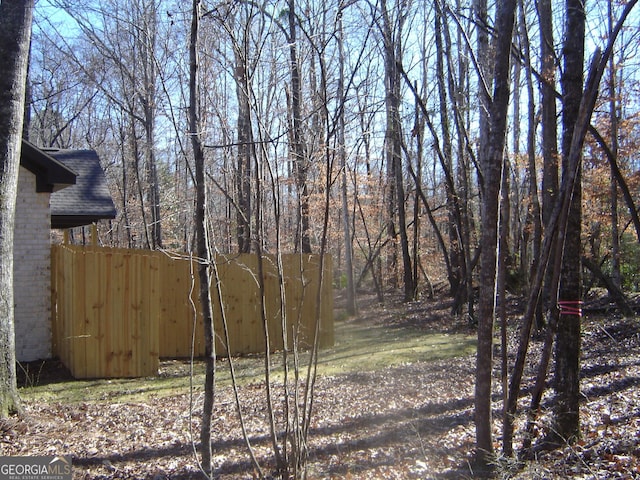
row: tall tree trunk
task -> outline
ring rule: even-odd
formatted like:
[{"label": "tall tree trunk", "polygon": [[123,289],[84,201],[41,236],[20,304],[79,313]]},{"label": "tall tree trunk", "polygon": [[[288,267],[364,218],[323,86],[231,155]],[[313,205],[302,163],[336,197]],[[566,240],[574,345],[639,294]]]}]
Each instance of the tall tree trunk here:
[{"label": "tall tree trunk", "polygon": [[353,266],[353,257],[349,209],[348,202],[347,179],[346,149],[345,142],[345,111],[344,107],[345,99],[344,51],[342,19],[341,13],[337,20],[337,35],[339,62],[339,73],[338,80],[337,97],[342,106],[337,107],[340,109],[338,120],[338,128],[337,132],[340,161],[340,166],[342,171],[341,178],[341,193],[343,233],[345,248],[345,266],[347,285],[347,302],[346,307],[348,315],[355,315],[357,310]]},{"label": "tall tree trunk", "polygon": [[[420,247],[420,238],[421,228],[420,215],[421,211],[420,204],[420,194],[422,190],[422,179],[424,123],[420,111],[419,106],[416,101],[413,134],[416,140],[416,172],[415,181],[416,185],[414,198],[413,215],[413,276],[415,284],[415,290],[417,295],[419,281]],[[412,170],[410,159],[408,162],[410,172]],[[430,285],[428,277],[426,279]],[[426,82],[426,74],[424,77]]]},{"label": "tall tree trunk", "polygon": [[[535,98],[532,72],[530,43],[525,9],[522,2],[519,7],[520,27],[523,48],[525,55],[525,66],[527,82],[528,104],[527,162],[528,166],[529,183],[528,188],[531,205],[527,214],[527,230],[532,223],[532,244],[531,257],[523,256],[528,258],[530,264],[529,277],[531,277],[534,263],[533,259],[539,259],[541,251],[543,230],[538,185],[538,178],[536,162],[536,131]],[[537,311],[539,316],[539,325],[542,326],[542,310],[539,305]],[[528,249],[528,245],[523,245],[523,249]]]},{"label": "tall tree trunk", "polygon": [[0,363],[0,419],[21,410],[17,387],[15,345],[13,279],[13,248],[16,201],[25,105],[26,84],[34,0],[0,1],[0,69],[2,73],[0,77],[0,323],[0,355],[2,359]]},{"label": "tall tree trunk", "polygon": [[[525,67],[527,74],[528,108],[527,154],[529,170],[529,195],[531,199],[531,205],[527,214],[527,228],[533,223],[532,258],[529,277],[533,278],[535,274],[534,270],[542,254],[542,226],[540,206],[538,194],[538,184],[535,153],[535,125],[534,92],[528,32],[526,24],[526,17],[523,4],[519,4],[520,31],[525,57]],[[513,455],[513,414],[510,410],[511,406],[508,392],[504,402],[504,409],[502,430],[503,438],[503,453],[507,456]],[[540,312],[540,301],[536,301],[537,306],[536,315]],[[529,247],[524,244],[523,249]],[[530,281],[529,288],[533,288]]]},{"label": "tall tree trunk", "polygon": [[476,459],[480,469],[490,470],[494,453],[492,431],[491,398],[493,346],[493,332],[495,316],[496,288],[496,279],[498,252],[499,199],[503,172],[503,158],[506,139],[506,125],[510,87],[510,55],[517,0],[503,0],[496,9],[496,30],[498,34],[496,42],[493,87],[493,97],[490,107],[490,121],[489,138],[480,154],[483,193],[482,200],[482,225],[480,242],[482,246],[480,280],[481,288],[478,306],[478,334],[475,397],[476,449]]},{"label": "tall tree trunk", "polygon": [[[610,207],[611,217],[611,275],[614,285],[619,289],[622,284],[622,278],[620,266],[620,247],[618,221],[618,184],[613,166],[612,165],[611,183],[610,187],[611,191],[611,203]],[[618,155],[618,126],[619,122],[618,109],[618,97],[616,77],[617,73],[614,56],[613,54],[609,61],[609,76],[608,80],[609,98],[610,134],[610,147],[613,157],[617,159]],[[614,28],[613,21],[612,2],[608,2],[608,25],[610,36]]]},{"label": "tall tree trunk", "polygon": [[[549,260],[553,255],[551,290],[557,290],[562,262],[562,247],[568,225],[567,218],[569,214],[575,182],[578,178],[584,140],[596,102],[599,86],[608,58],[612,51],[615,40],[630,12],[639,0],[633,0],[626,5],[613,33],[609,38],[607,47],[603,55],[596,49],[589,71],[589,75],[577,116],[569,154],[567,159],[569,167],[563,172],[562,183],[558,193],[558,200],[549,219],[548,231],[544,238],[540,257],[535,267],[520,333],[520,340],[510,382],[507,415],[504,421],[510,423],[512,428],[516,409],[535,310],[541,290],[543,279]],[[547,335],[536,385],[532,394],[531,413],[535,414],[540,401],[547,367],[546,358],[551,357],[546,353],[551,344]],[[564,308],[574,307],[574,315],[579,305],[565,304]],[[548,440],[555,441],[560,440],[556,433]],[[551,321],[549,331],[553,332],[556,322]],[[525,438],[525,449],[530,442],[529,439]],[[551,316],[553,321],[558,316]]]},{"label": "tall tree trunk", "polygon": [[383,43],[386,121],[385,138],[385,154],[384,158],[386,162],[386,189],[383,202],[386,208],[386,215],[385,224],[387,243],[386,268],[389,285],[393,288],[398,288],[398,249],[396,219],[397,202],[395,169],[398,163],[394,161],[392,137],[393,133],[393,116],[392,111],[394,103],[399,103],[399,99],[393,99],[394,93],[393,89],[394,75],[396,71],[395,62],[393,34],[390,22],[386,0],[383,0],[380,5],[382,21],[378,26],[382,36]]},{"label": "tall tree trunk", "polygon": [[[538,15],[540,27],[541,69],[543,81],[541,87],[541,108],[542,112],[541,125],[543,161],[542,196],[542,221],[545,229],[548,230],[551,214],[555,205],[559,187],[559,161],[557,139],[558,132],[555,83],[556,71],[551,0],[539,0],[538,5]],[[536,311],[536,326],[539,331],[544,325],[543,313],[545,308],[555,293],[550,291],[551,276],[549,272],[545,278],[542,296]]]},{"label": "tall tree trunk", "polygon": [[209,477],[213,471],[211,436],[211,428],[213,412],[215,387],[215,360],[216,356],[211,291],[211,278],[210,274],[211,260],[207,231],[206,216],[207,193],[205,184],[204,157],[199,116],[198,99],[199,95],[198,86],[198,57],[197,53],[198,45],[200,10],[200,0],[193,0],[189,47],[189,128],[194,158],[195,170],[196,201],[195,218],[196,240],[196,253],[198,260],[198,276],[200,284],[200,300],[204,325],[205,355],[205,374],[204,397],[201,431],[202,468]]},{"label": "tall tree trunk", "polygon": [[293,158],[294,174],[297,187],[298,200],[297,211],[297,220],[295,242],[295,250],[304,253],[311,253],[310,225],[309,220],[309,195],[307,181],[309,166],[302,130],[302,113],[301,106],[302,98],[301,81],[298,61],[297,46],[297,17],[295,9],[295,0],[288,0],[288,36],[290,60],[291,89],[290,94],[292,125],[292,141],[291,150]]},{"label": "tall tree trunk", "polygon": [[491,57],[489,47],[489,35],[488,4],[488,0],[473,0],[473,15],[476,27],[476,53],[478,64],[478,97],[479,119],[479,152],[485,151],[489,137],[490,120],[489,113],[491,101],[490,94],[490,85]]},{"label": "tall tree trunk", "polygon": [[[415,297],[415,291],[406,224],[406,218],[405,197],[402,158],[402,134],[400,114],[400,72],[397,66],[402,50],[400,39],[400,33],[403,20],[399,19],[398,31],[394,32],[386,2],[386,0],[382,0],[381,4],[382,28],[384,51],[386,102],[386,123],[385,144],[387,164],[391,169],[389,180],[394,186],[393,191],[395,196],[389,200],[396,206],[390,208],[390,224],[394,223],[393,219],[397,218],[396,230],[400,237],[400,245],[402,254],[403,268],[404,300],[409,301]],[[402,16],[402,12],[397,12],[398,17]]]},{"label": "tall tree trunk", "polygon": [[[462,235],[463,231],[460,216],[460,199],[452,185],[447,182],[445,187],[448,221],[449,251],[451,270],[449,281],[452,296],[454,296],[454,313],[458,312],[467,295],[467,290],[465,284],[467,267],[465,260],[463,239]],[[434,32],[436,48],[436,70],[441,128],[442,132],[442,152],[449,172],[453,172],[453,148],[449,120],[450,116],[445,85],[446,76],[443,59],[448,58],[445,54],[443,42],[443,28],[442,23],[444,16],[440,2],[435,2]]]},{"label": "tall tree trunk", "polygon": [[146,3],[143,11],[137,11],[136,15],[140,22],[141,33],[138,39],[143,72],[142,76],[143,90],[140,95],[143,111],[143,121],[145,133],[145,160],[148,194],[148,200],[151,216],[151,248],[162,248],[162,235],[160,202],[160,187],[158,181],[156,158],[155,134],[156,108],[156,82],[157,78],[156,53],[157,24],[158,20],[158,6],[155,0]]},{"label": "tall tree trunk", "polygon": [[251,249],[251,220],[252,216],[251,193],[251,169],[253,154],[253,134],[251,122],[249,63],[249,27],[241,23],[241,38],[239,42],[234,42],[234,50],[235,64],[234,75],[236,83],[236,92],[238,104],[237,135],[237,159],[235,183],[237,208],[236,213],[238,253],[249,253]]},{"label": "tall tree trunk", "polygon": [[[458,143],[458,159],[456,173],[458,189],[454,194],[460,226],[461,247],[464,254],[465,292],[461,294],[467,297],[467,315],[470,322],[475,323],[474,304],[472,244],[473,218],[470,184],[471,171],[470,166],[470,158],[473,154],[469,144],[469,137],[470,111],[468,107],[470,103],[469,86],[469,64],[467,51],[454,53],[448,27],[447,16],[443,16],[443,29],[445,41],[445,56],[449,59],[448,78],[449,96],[453,110]],[[457,36],[456,43],[462,50],[464,43],[462,29],[457,29]],[[457,57],[457,82],[454,78],[454,69],[451,61]],[[460,0],[456,0],[456,11],[461,13],[462,7]],[[440,1],[435,5],[442,11]]]},{"label": "tall tree trunk", "polygon": [[[579,434],[579,399],[580,313],[579,305],[581,300],[581,200],[582,196],[581,181],[581,161],[579,161],[571,201],[565,236],[561,278],[558,294],[558,303],[561,307],[556,338],[554,386],[555,390],[554,432],[560,441],[575,439]],[[583,0],[566,0],[566,23],[565,40],[563,48],[564,70],[562,78],[563,108],[562,161],[563,175],[567,174],[574,132],[582,98],[583,82],[585,25],[586,15]]]}]

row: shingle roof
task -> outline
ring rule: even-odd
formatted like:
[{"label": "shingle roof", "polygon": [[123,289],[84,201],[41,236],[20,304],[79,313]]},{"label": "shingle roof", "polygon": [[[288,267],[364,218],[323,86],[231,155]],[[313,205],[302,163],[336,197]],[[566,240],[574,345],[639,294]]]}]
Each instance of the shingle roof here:
[{"label": "shingle roof", "polygon": [[76,183],[76,172],[29,142],[23,139],[21,153],[20,164],[31,172],[36,176],[36,192],[54,192],[72,185]]},{"label": "shingle roof", "polygon": [[51,218],[52,228],[70,228],[76,226],[87,225],[101,219],[113,219],[116,215],[116,210],[107,184],[105,175],[96,152],[92,150],[44,150],[47,154],[77,174],[76,184],[52,193],[51,198]]}]

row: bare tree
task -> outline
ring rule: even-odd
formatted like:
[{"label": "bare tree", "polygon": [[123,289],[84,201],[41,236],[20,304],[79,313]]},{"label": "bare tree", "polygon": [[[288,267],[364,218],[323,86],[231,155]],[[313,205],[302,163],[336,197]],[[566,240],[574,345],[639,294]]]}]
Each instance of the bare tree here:
[{"label": "bare tree", "polygon": [[409,248],[406,220],[406,212],[402,152],[403,145],[402,134],[402,124],[400,116],[401,98],[401,73],[397,65],[401,63],[402,49],[402,30],[406,13],[404,2],[398,2],[394,11],[390,11],[385,0],[379,5],[381,20],[378,25],[382,37],[385,75],[386,122],[385,139],[385,150],[389,185],[387,234],[390,238],[392,251],[391,260],[392,268],[396,268],[395,264],[397,235],[400,237],[400,247],[402,256],[404,296],[405,301],[409,301],[415,298],[415,284]]},{"label": "bare tree", "polygon": [[[557,299],[560,306],[560,316],[556,337],[554,386],[555,390],[555,424],[553,437],[557,436],[562,441],[574,438],[579,435],[579,401],[580,313],[582,281],[581,276],[581,240],[582,212],[581,161],[578,161],[575,184],[572,191],[570,208],[564,241],[561,279]],[[566,0],[566,18],[565,41],[563,47],[564,71],[561,79],[563,100],[562,165],[563,175],[567,174],[575,129],[582,100],[586,12],[582,0]]]},{"label": "bare tree", "polygon": [[[612,279],[615,286],[620,289],[622,283],[622,278],[620,264],[620,246],[618,222],[619,222],[618,207],[618,182],[612,165],[611,168],[612,172],[611,179],[611,204],[610,208],[611,214],[611,261]],[[613,54],[610,59],[608,77],[609,103],[610,135],[610,146],[613,156],[617,159],[618,155],[619,115],[617,77],[618,72],[615,66],[615,59]],[[613,8],[612,3],[609,1],[607,14],[608,32],[610,36],[614,27]]]},{"label": "bare tree", "polygon": [[[602,54],[598,48],[594,54],[574,122],[574,126],[557,201],[550,217],[541,252],[532,281],[520,334],[520,341],[510,381],[508,403],[504,421],[511,423],[511,427],[505,430],[505,442],[510,442],[520,388],[533,320],[546,269],[551,257],[552,271],[550,291],[558,291],[564,252],[566,233],[570,226],[568,219],[572,207],[575,182],[579,179],[584,141],[598,94],[599,85],[615,41],[631,10],[636,4],[638,0],[631,0],[625,7],[608,41],[607,47]],[[559,399],[568,402],[556,409],[556,428],[546,440],[551,444],[571,440],[579,423],[579,413],[570,406],[578,401],[572,396],[578,392],[570,391],[571,399]],[[557,313],[549,318],[553,319],[549,325],[532,397],[531,414],[535,415],[544,388],[552,343],[556,329]],[[579,353],[575,349],[576,340],[572,334],[576,328],[571,318],[567,330],[561,334],[567,337],[561,341],[565,342],[569,351],[562,354],[560,368],[567,368],[571,372],[564,372],[556,375],[563,377],[559,382],[572,382],[577,374],[573,370],[574,366],[579,364]],[[579,323],[580,305],[571,300],[554,307],[557,311],[562,307],[564,316],[575,316]],[[576,359],[566,358],[574,354]],[[558,343],[556,339],[556,355],[558,350]],[[526,439],[525,447],[531,442]],[[561,431],[566,427],[570,431]]]},{"label": "bare tree", "polygon": [[[104,108],[117,110],[114,116],[120,120],[110,127],[122,136],[117,145],[123,147],[122,179],[129,183],[120,187],[128,195],[122,198],[120,207],[126,220],[140,217],[142,243],[148,248],[163,247],[162,234],[160,190],[157,166],[157,147],[156,136],[159,98],[158,87],[159,67],[162,63],[158,50],[159,31],[160,0],[150,2],[132,1],[123,6],[116,0],[106,0],[98,4],[87,1],[56,0],[53,4],[62,9],[73,19],[81,34],[80,39],[72,41],[60,31],[64,26],[49,25],[50,34],[56,38],[50,43],[70,60],[81,74],[77,77],[99,92]],[[98,104],[97,98],[93,103],[94,109]]]},{"label": "bare tree", "polygon": [[[543,164],[542,183],[542,222],[547,229],[559,190],[559,157],[557,141],[558,133],[556,98],[556,58],[553,31],[553,18],[551,0],[541,0],[538,5],[538,14],[540,29],[541,67],[541,124]],[[536,325],[539,330],[544,325],[543,317],[544,309],[551,300],[553,294],[550,290],[550,275],[546,279],[541,301],[536,313]]]},{"label": "bare tree", "polygon": [[462,223],[461,200],[453,181],[454,177],[453,173],[454,169],[453,141],[451,136],[449,104],[453,109],[454,120],[457,116],[456,103],[457,98],[447,98],[447,90],[450,95],[453,81],[451,71],[447,62],[447,72],[445,72],[445,59],[449,58],[445,49],[450,47],[450,41],[447,37],[448,32],[442,24],[446,19],[440,2],[435,2],[436,11],[434,17],[434,35],[437,52],[436,67],[436,80],[438,88],[438,92],[440,119],[440,127],[442,134],[442,142],[443,168],[449,181],[445,182],[445,188],[448,218],[449,262],[450,266],[449,279],[451,294],[454,298],[453,313],[458,313],[469,292],[466,286],[467,278],[467,270],[469,266],[466,262],[464,229]]},{"label": "bare tree", "polygon": [[196,243],[196,252],[198,260],[198,276],[200,284],[199,294],[204,325],[205,355],[205,390],[201,430],[201,442],[202,466],[205,473],[210,476],[213,470],[211,436],[211,427],[214,403],[216,355],[211,290],[211,278],[210,271],[212,259],[210,254],[207,230],[207,192],[205,180],[205,159],[201,134],[199,103],[198,50],[199,27],[201,15],[200,0],[193,0],[192,5],[189,47],[189,130],[194,158],[196,196],[195,215]]},{"label": "bare tree", "polygon": [[339,57],[338,61],[339,67],[338,83],[336,95],[340,102],[337,130],[338,152],[340,158],[341,178],[341,199],[344,241],[345,247],[345,266],[347,285],[347,312],[351,315],[355,315],[357,309],[355,288],[352,243],[347,185],[347,158],[345,134],[345,73],[344,33],[342,21],[343,12],[341,10],[337,16],[337,23],[336,27],[337,31],[338,53]]},{"label": "bare tree", "polygon": [[0,77],[0,192],[0,278],[0,348],[2,359],[0,366],[0,419],[21,409],[17,388],[15,354],[13,283],[13,247],[16,201],[25,105],[26,86],[29,51],[34,4],[33,0],[9,1],[3,0],[0,4],[0,67],[3,73]]},{"label": "bare tree", "polygon": [[311,253],[311,245],[309,215],[309,191],[307,182],[310,165],[306,144],[303,133],[301,76],[298,55],[297,35],[298,25],[298,19],[296,11],[296,0],[288,0],[287,18],[288,22],[287,39],[289,46],[290,90],[289,95],[291,132],[290,137],[290,146],[298,199],[296,218],[295,250],[304,253]]},{"label": "bare tree", "polygon": [[237,208],[236,212],[238,253],[248,253],[251,249],[251,220],[252,216],[251,193],[253,157],[255,155],[253,142],[251,99],[252,91],[251,80],[255,67],[255,63],[252,58],[250,41],[252,18],[255,14],[251,5],[248,1],[240,6],[240,17],[238,21],[239,39],[233,40],[234,64],[234,76],[236,83],[236,93],[238,104],[237,135],[237,148],[236,177],[235,184]]},{"label": "bare tree", "polygon": [[503,0],[497,7],[495,24],[498,35],[496,41],[493,86],[493,96],[491,100],[489,112],[489,137],[479,155],[482,178],[482,231],[480,240],[482,247],[480,282],[481,288],[478,306],[478,339],[476,373],[475,406],[476,436],[476,459],[481,469],[490,469],[493,453],[491,402],[493,332],[495,316],[496,282],[496,273],[498,254],[499,201],[503,170],[507,112],[510,92],[510,56],[517,1],[513,0]]}]

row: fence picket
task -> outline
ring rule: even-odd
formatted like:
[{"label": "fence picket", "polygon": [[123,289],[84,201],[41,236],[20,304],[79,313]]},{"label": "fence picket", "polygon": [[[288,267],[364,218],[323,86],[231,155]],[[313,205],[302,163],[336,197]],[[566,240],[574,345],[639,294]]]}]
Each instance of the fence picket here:
[{"label": "fence picket", "polygon": [[[54,351],[76,378],[152,376],[157,373],[160,357],[180,358],[191,356],[194,310],[195,305],[197,318],[196,327],[195,356],[202,356],[204,347],[195,262],[156,251],[150,251],[61,245],[52,247],[52,326]],[[282,349],[282,314],[286,315],[287,332],[291,348],[294,333],[299,334],[301,345],[308,345],[312,340],[315,326],[319,265],[317,256],[292,255],[283,255],[283,268],[286,309],[281,313],[280,289],[275,256],[265,256],[263,260],[265,283],[264,305],[272,350]],[[216,256],[220,280],[223,307],[228,321],[230,342],[229,349],[233,355],[263,352],[265,347],[264,327],[261,318],[261,301],[257,279],[257,256],[245,254]],[[327,258],[321,295],[320,346],[326,346],[334,344],[330,260]],[[225,355],[227,346],[222,343],[222,325],[218,295],[212,290],[218,355]],[[191,289],[193,304],[188,298]]]}]

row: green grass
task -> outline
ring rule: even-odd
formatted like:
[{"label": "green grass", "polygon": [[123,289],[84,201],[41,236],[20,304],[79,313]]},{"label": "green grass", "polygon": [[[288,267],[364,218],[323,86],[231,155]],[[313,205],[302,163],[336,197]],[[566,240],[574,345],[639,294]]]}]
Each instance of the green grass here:
[{"label": "green grass", "polygon": [[[414,328],[374,326],[352,321],[336,321],[335,345],[320,352],[318,366],[318,375],[335,375],[378,370],[389,366],[457,357],[472,353],[475,348],[475,337],[466,335],[431,334]],[[190,384],[189,375],[189,365],[187,361],[162,362],[160,375],[152,378],[85,380],[73,380],[39,385],[35,376],[31,385],[20,389],[20,395],[26,401],[36,401],[69,403],[86,402],[141,402],[150,396],[166,396],[188,393]],[[252,356],[234,359],[234,365],[239,384],[261,383],[264,379],[264,356]],[[223,386],[231,384],[228,362],[224,359],[217,364],[217,385]],[[273,372],[271,377],[276,381],[283,381],[282,353],[274,353],[272,357]],[[197,392],[201,392],[204,379],[203,361],[195,361],[193,384]],[[310,354],[305,352],[300,355],[301,365],[306,366]]]}]

